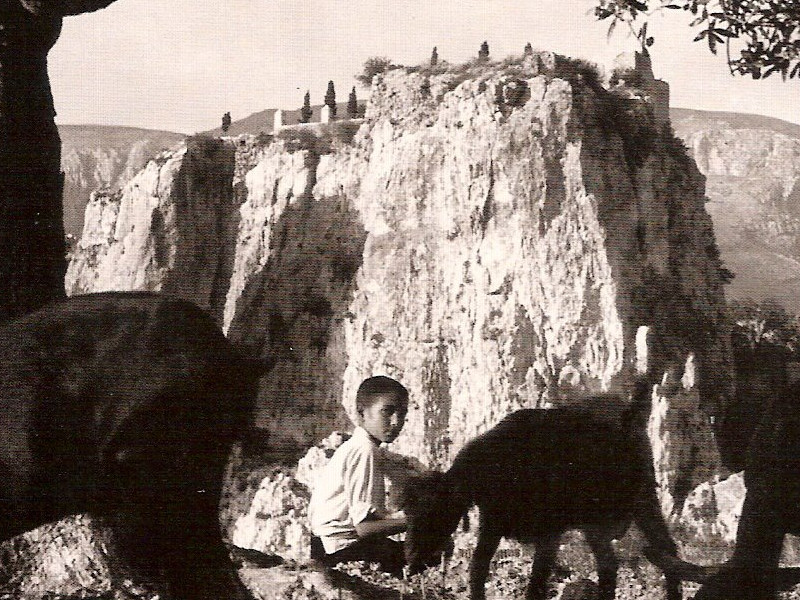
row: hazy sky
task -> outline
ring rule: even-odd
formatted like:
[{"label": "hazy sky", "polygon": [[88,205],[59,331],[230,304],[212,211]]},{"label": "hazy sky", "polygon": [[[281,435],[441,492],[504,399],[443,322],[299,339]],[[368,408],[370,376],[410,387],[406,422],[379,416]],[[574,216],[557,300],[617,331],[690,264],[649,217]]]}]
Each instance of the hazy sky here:
[{"label": "hazy sky", "polygon": [[[607,40],[607,23],[594,20],[591,0],[121,0],[97,13],[66,18],[60,39],[50,54],[50,70],[59,123],[125,125],[192,133],[218,126],[223,112],[230,111],[234,120],[267,108],[298,108],[308,88],[314,104],[322,102],[328,80],[334,80],[339,101],[345,100],[366,57],[386,56],[406,66],[427,62],[435,45],[441,59],[459,63],[476,55],[481,42],[487,39],[493,59],[521,53],[528,40],[535,48],[586,58],[607,66],[619,52],[636,48],[636,42],[620,30]],[[783,82],[776,76],[760,82],[730,75],[723,55],[712,56],[705,45],[691,42],[696,32],[688,28],[689,14],[672,10],[666,17],[655,16],[649,25],[657,43],[651,50],[655,75],[671,84],[672,106],[762,114],[800,123],[800,81]],[[359,98],[366,98],[366,91],[358,88]]]}]

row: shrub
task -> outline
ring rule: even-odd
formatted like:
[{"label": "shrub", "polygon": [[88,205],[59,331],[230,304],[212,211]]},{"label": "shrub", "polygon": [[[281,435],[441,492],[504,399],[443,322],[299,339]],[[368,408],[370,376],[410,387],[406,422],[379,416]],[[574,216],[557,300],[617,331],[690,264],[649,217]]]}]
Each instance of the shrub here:
[{"label": "shrub", "polygon": [[375,75],[382,73],[395,68],[399,68],[399,65],[394,65],[390,59],[385,57],[369,57],[364,63],[362,73],[355,78],[366,86],[370,86]]},{"label": "shrub", "polygon": [[318,155],[329,154],[332,150],[330,138],[326,138],[319,135],[314,131],[306,127],[302,128],[285,128],[280,130],[276,137],[284,142],[288,152],[309,151],[313,154]]}]

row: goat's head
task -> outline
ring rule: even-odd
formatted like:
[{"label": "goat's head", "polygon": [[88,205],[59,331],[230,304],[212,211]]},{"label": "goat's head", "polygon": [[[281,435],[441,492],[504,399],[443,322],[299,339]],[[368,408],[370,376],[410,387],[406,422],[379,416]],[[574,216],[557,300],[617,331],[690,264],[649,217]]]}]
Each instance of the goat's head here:
[{"label": "goat's head", "polygon": [[407,516],[408,524],[405,540],[406,561],[412,572],[418,572],[427,565],[431,564],[446,547],[452,533],[456,528],[460,519],[466,508],[464,500],[444,473],[432,472],[423,475],[409,478],[407,485],[400,498],[403,509]]}]

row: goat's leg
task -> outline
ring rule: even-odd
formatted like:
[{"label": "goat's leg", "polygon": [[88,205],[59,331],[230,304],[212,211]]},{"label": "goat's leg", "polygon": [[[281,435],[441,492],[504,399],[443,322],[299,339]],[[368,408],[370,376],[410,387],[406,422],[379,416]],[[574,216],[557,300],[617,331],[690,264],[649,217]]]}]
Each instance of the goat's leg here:
[{"label": "goat's leg", "polygon": [[491,560],[498,546],[501,536],[486,526],[484,518],[482,516],[477,544],[472,558],[470,570],[470,596],[471,600],[485,600],[485,584],[488,576]]},{"label": "goat's leg", "polygon": [[613,600],[615,596],[617,579],[618,563],[612,544],[612,535],[609,531],[599,528],[595,529],[584,529],[586,539],[594,554],[597,567],[599,592],[597,600]]},{"label": "goat's leg", "polygon": [[551,535],[537,538],[535,542],[535,554],[530,579],[526,591],[526,600],[543,600],[547,598],[547,580],[552,571],[557,554],[558,547],[559,535]]},{"label": "goat's leg", "polygon": [[[657,550],[659,554],[664,554],[677,557],[678,553],[677,547],[671,536],[665,520],[654,488],[649,488],[644,498],[636,505],[635,521],[651,546]],[[681,580],[678,575],[665,572],[665,583],[667,600],[682,600],[681,585]]]}]

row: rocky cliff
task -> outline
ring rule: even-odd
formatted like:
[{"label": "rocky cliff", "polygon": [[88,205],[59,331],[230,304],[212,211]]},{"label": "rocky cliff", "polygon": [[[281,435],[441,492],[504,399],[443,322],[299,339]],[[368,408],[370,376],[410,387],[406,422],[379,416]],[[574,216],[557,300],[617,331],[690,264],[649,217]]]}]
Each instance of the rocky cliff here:
[{"label": "rocky cliff", "polygon": [[61,167],[65,174],[64,207],[65,232],[77,238],[81,235],[85,208],[92,191],[103,189],[117,189],[128,181],[159,153],[178,144],[185,137],[180,134],[134,128],[80,125],[63,125],[58,128],[62,143]]},{"label": "rocky cliff", "polygon": [[736,276],[728,288],[729,297],[743,300],[749,298],[756,300],[775,299],[792,314],[800,314],[800,300],[796,292],[800,276],[800,126],[767,118],[727,113],[708,113],[697,111],[673,110],[673,123],[676,133],[684,139],[700,170],[707,178],[708,211],[711,215],[723,262]]},{"label": "rocky cliff", "polygon": [[630,377],[634,331],[642,324],[653,327],[653,366],[660,373],[695,350],[704,405],[713,409],[729,372],[719,261],[703,193],[703,178],[669,128],[656,128],[646,101],[628,92],[609,93],[600,86],[589,68],[548,55],[506,65],[469,65],[448,72],[392,71],[375,81],[364,122],[288,127],[271,139],[192,140],[187,147],[153,161],[118,194],[98,194],[87,210],[87,228],[71,263],[66,285],[71,294],[107,289],[160,289],[190,298],[216,315],[234,340],[255,352],[278,357],[278,365],[263,385],[255,424],[268,432],[275,447],[307,447],[344,423],[340,405],[351,411],[355,388],[363,377],[378,372],[398,377],[411,389],[412,407],[398,447],[432,465],[445,465],[462,443],[518,407],[565,403],[594,392],[619,391]]}]

